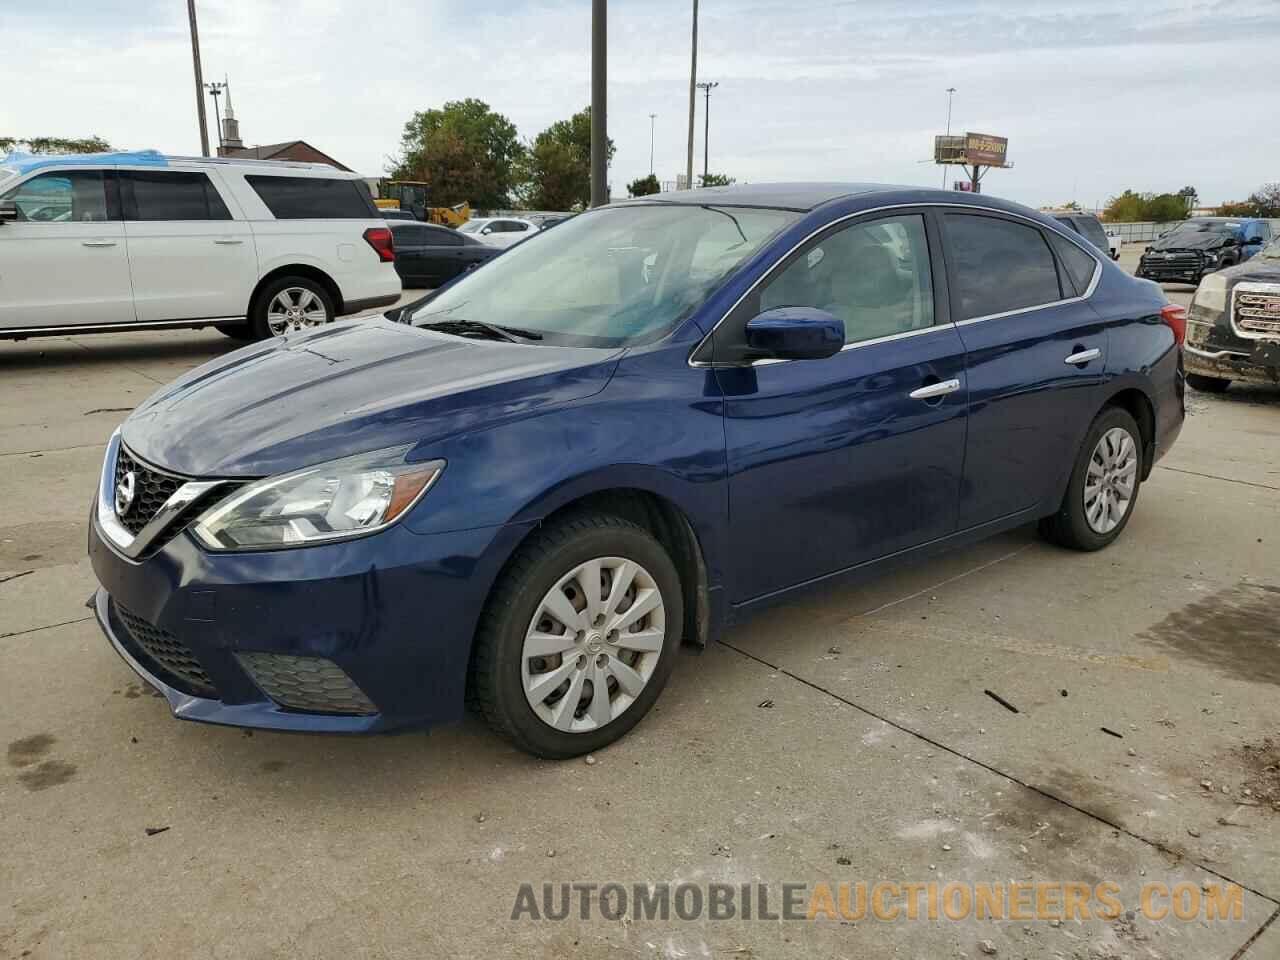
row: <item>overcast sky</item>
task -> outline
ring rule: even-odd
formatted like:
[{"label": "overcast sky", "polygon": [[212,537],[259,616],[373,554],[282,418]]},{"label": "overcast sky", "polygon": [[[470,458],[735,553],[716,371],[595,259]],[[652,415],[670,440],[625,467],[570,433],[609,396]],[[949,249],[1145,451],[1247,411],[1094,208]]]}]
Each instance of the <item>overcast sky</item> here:
[{"label": "overcast sky", "polygon": [[[1172,192],[1190,183],[1206,203],[1242,198],[1262,183],[1280,176],[1280,0],[1057,0],[851,0],[702,0],[699,75],[720,82],[711,100],[711,169],[746,181],[822,179],[941,185],[941,170],[930,163],[933,134],[944,132],[948,86],[956,87],[952,128],[1008,136],[1014,169],[990,173],[985,191],[1033,205],[1076,199],[1088,207],[1125,188]],[[205,80],[228,77],[247,144],[302,138],[368,176],[382,174],[410,113],[471,95],[513,120],[525,139],[590,101],[590,0],[422,0],[395,3],[358,0],[198,0]],[[189,38],[184,0],[0,0],[5,47],[0,60],[0,135],[103,136],[115,146],[198,154]],[[691,0],[614,0],[609,5],[609,129],[618,149],[610,174],[616,197],[631,179],[649,173],[650,113],[656,113],[655,172],[668,181],[685,167]],[[703,101],[699,97],[695,170],[702,169]]]}]

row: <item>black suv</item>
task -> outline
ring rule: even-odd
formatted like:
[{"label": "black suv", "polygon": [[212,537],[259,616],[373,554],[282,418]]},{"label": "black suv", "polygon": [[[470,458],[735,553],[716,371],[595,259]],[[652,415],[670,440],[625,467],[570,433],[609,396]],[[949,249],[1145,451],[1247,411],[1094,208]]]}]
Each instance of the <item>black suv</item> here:
[{"label": "black suv", "polygon": [[1198,217],[1181,222],[1146,248],[1136,272],[1138,277],[1159,281],[1198,284],[1206,274],[1239,264],[1253,255],[1273,238],[1268,220],[1252,218]]},{"label": "black suv", "polygon": [[1049,212],[1053,218],[1081,236],[1113,260],[1118,259],[1118,251],[1113,252],[1104,228],[1096,215],[1072,210]]}]

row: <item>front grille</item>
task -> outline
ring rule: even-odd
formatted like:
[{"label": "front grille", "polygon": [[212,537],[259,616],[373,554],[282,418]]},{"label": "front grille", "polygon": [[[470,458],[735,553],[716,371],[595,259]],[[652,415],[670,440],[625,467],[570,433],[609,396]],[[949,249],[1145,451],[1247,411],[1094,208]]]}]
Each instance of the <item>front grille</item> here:
[{"label": "front grille", "polygon": [[1194,253],[1177,253],[1170,257],[1163,254],[1155,254],[1142,257],[1142,269],[1152,272],[1186,272],[1200,269],[1202,262],[1201,255]]},{"label": "front grille", "polygon": [[164,473],[144,465],[135,459],[121,446],[118,452],[114,475],[116,488],[120,486],[127,474],[133,473],[135,494],[132,502],[122,516],[117,509],[117,519],[134,537],[152,520],[166,501],[187,481],[183,478]]},{"label": "front grille", "polygon": [[1280,337],[1280,292],[1273,293],[1237,291],[1235,301],[1235,324],[1240,331],[1266,336]]},{"label": "front grille", "polygon": [[162,679],[189,694],[205,697],[217,697],[217,692],[210,678],[188,648],[174,635],[126,609],[115,602],[114,607],[134,644],[152,661],[162,669]]},{"label": "front grille", "polygon": [[263,653],[239,653],[238,658],[259,688],[276,703],[287,708],[308,712],[363,715],[376,714],[377,708],[337,664],[325,658]]}]

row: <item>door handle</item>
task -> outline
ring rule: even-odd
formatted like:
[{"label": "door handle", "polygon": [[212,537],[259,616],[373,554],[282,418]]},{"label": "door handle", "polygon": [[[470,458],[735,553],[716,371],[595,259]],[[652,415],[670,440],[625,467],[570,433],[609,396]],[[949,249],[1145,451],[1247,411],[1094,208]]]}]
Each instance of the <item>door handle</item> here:
[{"label": "door handle", "polygon": [[239,245],[245,242],[241,239],[231,238],[223,238],[219,239],[215,239],[213,243],[220,245]]},{"label": "door handle", "polygon": [[912,391],[909,395],[910,399],[926,400],[939,398],[958,391],[961,386],[959,379],[952,379],[927,385]]},{"label": "door handle", "polygon": [[1075,365],[1084,364],[1101,357],[1101,350],[1098,348],[1092,348],[1074,353],[1065,358],[1064,363],[1068,365]]},{"label": "door handle", "polygon": [[81,242],[84,247],[113,247],[117,245],[117,242],[112,240],[86,240]]}]

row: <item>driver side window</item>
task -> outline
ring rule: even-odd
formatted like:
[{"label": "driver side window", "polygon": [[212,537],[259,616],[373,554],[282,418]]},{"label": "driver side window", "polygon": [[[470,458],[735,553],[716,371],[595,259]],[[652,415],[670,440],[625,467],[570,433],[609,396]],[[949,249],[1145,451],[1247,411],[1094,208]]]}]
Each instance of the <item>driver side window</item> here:
[{"label": "driver side window", "polygon": [[808,306],[824,310],[844,320],[847,344],[870,340],[930,327],[935,322],[929,253],[922,215],[907,215],[854,224],[810,244],[781,273],[773,278],[761,293],[760,311],[787,306]]},{"label": "driver side window", "polygon": [[0,196],[0,202],[10,202],[15,205],[18,222],[100,222],[108,220],[104,175],[99,171],[46,172],[27,181]]}]

